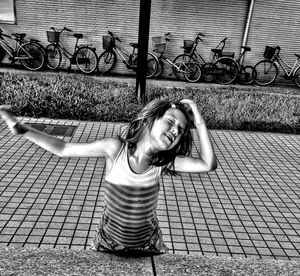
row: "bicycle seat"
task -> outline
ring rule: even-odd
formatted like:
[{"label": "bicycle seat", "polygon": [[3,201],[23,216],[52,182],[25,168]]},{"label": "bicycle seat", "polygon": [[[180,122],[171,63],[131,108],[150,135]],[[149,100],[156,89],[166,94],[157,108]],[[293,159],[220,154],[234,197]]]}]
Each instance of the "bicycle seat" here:
[{"label": "bicycle seat", "polygon": [[300,59],[300,55],[299,54],[295,54],[295,56],[299,59]]},{"label": "bicycle seat", "polygon": [[222,49],[211,49],[212,52],[218,54],[220,54],[222,51]]},{"label": "bicycle seat", "polygon": [[26,37],[26,33],[12,33],[11,35],[15,37],[17,39],[21,40],[25,38]]},{"label": "bicycle seat", "polygon": [[130,43],[128,44],[134,48],[138,48],[138,43]]},{"label": "bicycle seat", "polygon": [[78,39],[79,39],[83,38],[83,34],[79,33],[74,33],[73,36]]},{"label": "bicycle seat", "polygon": [[246,46],[241,46],[242,49],[244,49],[244,51],[251,51],[251,48]]}]

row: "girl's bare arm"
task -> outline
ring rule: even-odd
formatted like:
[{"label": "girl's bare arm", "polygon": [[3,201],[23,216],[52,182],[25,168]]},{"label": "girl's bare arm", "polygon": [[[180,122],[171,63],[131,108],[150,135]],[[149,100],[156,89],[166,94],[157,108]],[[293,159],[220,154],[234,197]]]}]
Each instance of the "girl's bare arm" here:
[{"label": "girl's bare arm", "polygon": [[194,118],[194,124],[196,128],[196,131],[199,137],[200,155],[199,157],[176,157],[174,165],[176,171],[185,172],[206,172],[214,170],[217,168],[217,160],[210,138],[209,133],[204,120],[200,113],[196,104],[193,100],[185,99],[180,102],[190,105],[189,106],[193,112]]},{"label": "girl's bare arm", "polygon": [[45,133],[30,127],[26,125],[20,124],[15,117],[11,114],[9,106],[2,105],[0,108],[0,115],[6,122],[12,133],[21,135],[39,146],[52,153],[61,157],[106,157],[113,155],[113,152],[119,147],[119,143],[117,139],[111,138],[107,139],[99,140],[89,143],[68,143],[54,136],[49,135]]}]

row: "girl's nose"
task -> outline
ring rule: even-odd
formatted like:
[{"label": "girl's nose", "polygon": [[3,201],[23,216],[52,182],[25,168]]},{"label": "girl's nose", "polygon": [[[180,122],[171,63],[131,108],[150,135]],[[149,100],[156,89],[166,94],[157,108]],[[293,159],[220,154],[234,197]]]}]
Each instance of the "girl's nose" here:
[{"label": "girl's nose", "polygon": [[173,134],[176,138],[178,134],[178,130],[177,127],[173,126],[171,129],[172,134]]}]

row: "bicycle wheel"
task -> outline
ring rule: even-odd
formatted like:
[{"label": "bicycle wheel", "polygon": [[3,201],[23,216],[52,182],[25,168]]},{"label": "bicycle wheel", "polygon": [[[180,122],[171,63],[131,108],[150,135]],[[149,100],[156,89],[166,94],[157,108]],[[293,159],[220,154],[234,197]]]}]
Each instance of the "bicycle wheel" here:
[{"label": "bicycle wheel", "polygon": [[62,56],[60,51],[57,45],[55,44],[50,44],[46,46],[46,50],[47,66],[49,69],[54,70],[58,69],[60,65],[62,60]]},{"label": "bicycle wheel", "polygon": [[256,72],[256,77],[255,81],[258,85],[265,86],[270,84],[273,82],[274,82],[278,75],[278,69],[275,63],[269,60],[261,60],[261,61],[257,63],[254,67]]},{"label": "bicycle wheel", "polygon": [[113,51],[105,51],[99,56],[98,63],[98,72],[102,73],[103,74],[110,72],[113,68],[114,67],[117,60],[117,57],[115,52]]},{"label": "bicycle wheel", "polygon": [[33,71],[39,70],[43,67],[45,63],[45,59],[44,50],[39,45],[32,42],[27,42],[20,47],[17,53],[18,58],[20,59],[20,63],[27,69]]},{"label": "bicycle wheel", "polygon": [[238,72],[238,66],[237,62],[233,59],[228,57],[220,57],[214,64],[213,73],[213,77],[216,82],[220,84],[229,84],[233,82],[237,78]]},{"label": "bicycle wheel", "polygon": [[201,75],[201,70],[200,66],[196,63],[194,62],[192,62],[184,64],[185,68],[184,73],[183,72],[185,80],[187,80],[189,82],[194,83],[200,80],[202,73]]},{"label": "bicycle wheel", "polygon": [[300,87],[300,67],[298,67],[298,68],[295,72],[293,76],[295,84],[299,87]]},{"label": "bicycle wheel", "polygon": [[239,74],[239,82],[242,84],[248,85],[253,83],[255,79],[256,75],[254,67],[249,65],[247,66],[242,66],[241,70]]},{"label": "bicycle wheel", "polygon": [[[177,65],[176,66],[172,66],[172,70],[174,75],[179,79],[184,79],[184,75],[183,70],[184,72],[184,68],[183,64],[192,62],[196,63],[197,62],[195,58],[194,59],[191,55],[185,54],[181,54],[174,59],[173,64]],[[179,67],[179,71],[178,69]]]},{"label": "bicycle wheel", "polygon": [[159,59],[157,71],[155,75],[153,76],[156,77],[161,77],[162,74],[164,70],[164,66],[162,61],[163,60]]},{"label": "bicycle wheel", "polygon": [[146,76],[147,78],[151,78],[155,76],[158,70],[159,64],[157,57],[153,54],[148,52],[147,55],[147,71]]},{"label": "bicycle wheel", "polygon": [[95,70],[97,67],[97,56],[94,50],[93,51],[90,47],[84,46],[82,47],[80,47],[74,55],[76,64],[80,71],[86,74],[90,74],[95,71]]},{"label": "bicycle wheel", "polygon": [[202,79],[206,82],[212,82],[214,80],[213,76],[213,72],[214,64],[210,62],[209,63],[205,63],[202,67]]}]

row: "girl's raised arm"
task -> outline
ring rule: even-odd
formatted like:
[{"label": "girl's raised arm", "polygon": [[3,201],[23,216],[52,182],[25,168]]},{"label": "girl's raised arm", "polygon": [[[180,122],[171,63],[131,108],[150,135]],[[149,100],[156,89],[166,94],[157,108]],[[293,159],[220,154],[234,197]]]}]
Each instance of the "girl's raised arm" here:
[{"label": "girl's raised arm", "polygon": [[176,157],[174,164],[176,171],[185,172],[206,172],[214,170],[217,168],[217,160],[209,135],[209,133],[204,120],[200,113],[196,104],[193,100],[185,99],[180,102],[188,105],[193,113],[194,119],[194,124],[196,128],[196,131],[199,137],[200,142],[199,147],[200,145],[200,156],[196,158],[197,157]]},{"label": "girl's raised arm", "polygon": [[68,143],[54,136],[52,136],[23,124],[19,123],[17,119],[11,114],[10,110],[10,106],[4,105],[0,105],[0,116],[7,124],[13,134],[20,135],[28,139],[32,142],[43,148],[48,151],[61,157],[107,157],[111,155],[111,152],[119,146],[118,140],[113,138],[107,139],[99,140],[89,143]]}]

